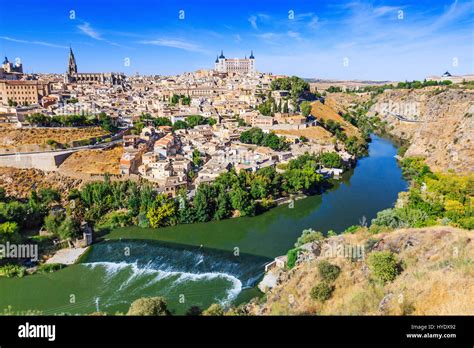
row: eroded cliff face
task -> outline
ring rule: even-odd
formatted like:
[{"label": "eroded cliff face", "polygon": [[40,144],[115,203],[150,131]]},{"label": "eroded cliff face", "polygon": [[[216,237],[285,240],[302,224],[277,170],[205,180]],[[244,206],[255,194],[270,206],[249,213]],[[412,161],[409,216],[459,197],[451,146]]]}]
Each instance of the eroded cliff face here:
[{"label": "eroded cliff face", "polygon": [[474,90],[440,87],[429,87],[427,88],[410,90],[406,89],[387,90],[375,98],[375,102],[370,109],[369,116],[376,114],[382,119],[387,121],[387,130],[395,136],[409,141],[409,146],[405,156],[424,156],[428,165],[435,171],[444,171],[453,170],[457,172],[474,172],[474,146],[473,142],[474,126]]}]

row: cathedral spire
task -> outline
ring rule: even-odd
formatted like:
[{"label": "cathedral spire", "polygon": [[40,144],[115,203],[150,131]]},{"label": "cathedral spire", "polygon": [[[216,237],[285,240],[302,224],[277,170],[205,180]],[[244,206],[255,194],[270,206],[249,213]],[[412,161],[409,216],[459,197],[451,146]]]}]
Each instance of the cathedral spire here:
[{"label": "cathedral spire", "polygon": [[70,48],[69,58],[68,65],[68,73],[69,75],[76,74],[77,72],[77,67],[75,59],[74,54],[71,47]]}]

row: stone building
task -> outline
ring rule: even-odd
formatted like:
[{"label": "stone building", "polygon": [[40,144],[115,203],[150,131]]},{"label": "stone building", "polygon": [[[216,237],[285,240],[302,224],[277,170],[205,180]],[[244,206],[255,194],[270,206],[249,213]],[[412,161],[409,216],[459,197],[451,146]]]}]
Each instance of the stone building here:
[{"label": "stone building", "polygon": [[255,58],[252,50],[250,57],[229,59],[224,56],[222,50],[221,53],[216,59],[215,64],[215,69],[217,72],[224,73],[248,74],[252,75],[256,73],[256,63]]},{"label": "stone building", "polygon": [[9,101],[15,102],[21,105],[40,104],[42,98],[50,93],[50,87],[48,83],[36,81],[37,80],[0,80],[0,104],[8,105]]}]

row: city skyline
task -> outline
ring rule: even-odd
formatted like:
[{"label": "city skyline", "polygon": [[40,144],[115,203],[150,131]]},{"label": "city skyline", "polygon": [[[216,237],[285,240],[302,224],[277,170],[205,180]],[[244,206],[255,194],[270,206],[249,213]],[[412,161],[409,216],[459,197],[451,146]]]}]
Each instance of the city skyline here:
[{"label": "city skyline", "polygon": [[228,58],[243,57],[253,51],[257,59],[257,70],[277,74],[296,75],[308,78],[384,80],[401,80],[422,79],[428,75],[440,74],[448,70],[454,75],[473,73],[474,62],[472,46],[473,3],[468,1],[441,1],[435,5],[427,1],[420,2],[408,1],[401,3],[392,1],[364,3],[350,1],[310,3],[291,3],[284,1],[251,3],[244,0],[230,7],[222,6],[217,1],[202,1],[198,3],[157,3],[142,1],[132,3],[107,1],[96,4],[92,12],[88,4],[63,3],[52,5],[27,1],[9,4],[9,12],[22,13],[21,21],[17,16],[7,16],[4,10],[0,16],[0,52],[12,61],[19,56],[26,72],[45,73],[65,73],[70,45],[75,53],[79,72],[119,71],[129,75],[136,73],[170,75],[202,69],[213,69],[216,55],[222,50]]}]

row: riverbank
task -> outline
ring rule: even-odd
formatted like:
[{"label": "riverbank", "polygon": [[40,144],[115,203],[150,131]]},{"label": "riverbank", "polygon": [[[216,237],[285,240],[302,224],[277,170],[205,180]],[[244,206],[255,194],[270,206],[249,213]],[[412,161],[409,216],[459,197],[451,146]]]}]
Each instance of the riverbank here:
[{"label": "riverbank", "polygon": [[58,250],[54,255],[45,262],[47,264],[57,264],[70,265],[74,264],[89,250],[89,246],[82,248],[67,248]]}]

